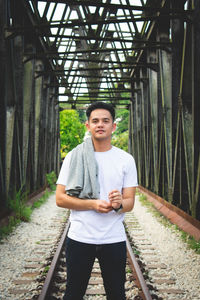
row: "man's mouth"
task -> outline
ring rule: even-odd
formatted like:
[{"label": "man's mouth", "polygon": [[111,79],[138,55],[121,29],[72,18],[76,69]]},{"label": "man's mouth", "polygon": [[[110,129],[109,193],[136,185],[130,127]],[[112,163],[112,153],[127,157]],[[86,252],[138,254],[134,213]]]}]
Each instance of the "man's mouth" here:
[{"label": "man's mouth", "polygon": [[104,130],[98,130],[97,133],[104,133]]}]

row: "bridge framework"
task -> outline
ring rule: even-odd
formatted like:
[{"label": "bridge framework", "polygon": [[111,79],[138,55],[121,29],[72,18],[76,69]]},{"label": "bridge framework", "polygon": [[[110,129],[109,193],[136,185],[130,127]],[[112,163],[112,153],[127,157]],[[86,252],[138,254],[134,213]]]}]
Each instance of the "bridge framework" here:
[{"label": "bridge framework", "polygon": [[[9,199],[20,189],[32,193],[45,186],[45,175],[53,171],[57,174],[60,167],[59,142],[59,96],[64,95],[68,104],[75,108],[99,99],[111,102],[117,107],[126,107],[130,110],[129,143],[129,150],[135,157],[138,169],[139,183],[200,220],[200,140],[199,136],[200,128],[199,116],[200,110],[199,92],[200,76],[200,4],[198,0],[184,0],[176,1],[154,0],[140,1],[142,6],[132,6],[129,1],[98,1],[56,0],[52,1],[12,0],[0,0],[0,85],[1,89],[0,110],[0,204],[1,212],[5,211]],[[59,23],[52,19],[59,4],[64,5]],[[42,16],[39,12],[39,2],[46,4]],[[120,27],[120,23],[127,23],[128,34]],[[74,20],[69,18],[75,11],[79,19]],[[138,31],[138,22],[143,22],[142,31]],[[109,29],[109,23],[116,27],[116,32]],[[85,84],[88,89],[85,95],[81,89]],[[64,51],[58,51],[60,44],[66,46]],[[49,20],[47,14],[54,4]],[[101,87],[102,82],[108,85],[106,89]],[[66,32],[65,28],[72,28],[71,33]],[[64,93],[59,92],[60,87],[64,87]],[[52,28],[57,28],[57,33],[53,33]],[[127,42],[131,45],[128,49]]]}]

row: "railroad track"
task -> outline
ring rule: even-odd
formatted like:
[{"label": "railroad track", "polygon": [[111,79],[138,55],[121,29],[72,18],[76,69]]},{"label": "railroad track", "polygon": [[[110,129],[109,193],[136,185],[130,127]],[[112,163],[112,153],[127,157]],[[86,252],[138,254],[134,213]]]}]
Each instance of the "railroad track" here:
[{"label": "railroad track", "polygon": [[[67,235],[69,224],[67,224],[60,241],[49,270],[45,280],[40,294],[38,300],[62,299],[63,294],[65,289],[66,279],[65,253],[64,248],[65,240]],[[127,300],[135,299],[142,300],[142,299],[151,300],[152,298],[151,294],[146,283],[139,265],[135,256],[132,250],[131,245],[127,237],[127,255],[126,278],[126,284],[125,282]],[[97,259],[94,264],[91,276],[86,293],[84,300],[97,299],[101,300],[106,299],[105,291],[103,286],[103,282],[99,265]]]},{"label": "railroad track", "polygon": [[[60,211],[58,214],[56,212],[47,222],[47,226],[45,226],[43,230],[38,223],[33,223],[33,225],[39,227],[38,232],[38,237],[36,237],[36,231],[33,237],[33,241],[30,239],[31,235],[31,228],[29,228],[30,232],[25,232],[25,236],[19,239],[19,243],[20,245],[24,239],[24,251],[27,245],[29,251],[25,251],[18,259],[20,263],[16,265],[15,262],[15,258],[12,252],[12,246],[15,254],[16,250],[15,248],[17,244],[11,245],[10,254],[10,262],[7,257],[7,264],[5,264],[5,277],[7,277],[7,270],[16,268],[16,270],[8,272],[9,286],[0,281],[0,300],[27,300],[38,299],[38,294],[42,287],[43,282],[55,253],[61,236],[66,225],[66,221],[70,214],[65,212]],[[23,247],[20,250],[22,254]],[[30,250],[29,248],[29,244],[31,244]]]},{"label": "railroad track", "polygon": [[[163,263],[158,251],[148,238],[135,217],[133,212],[125,214],[125,220],[124,224],[127,232],[127,273],[125,286],[126,290],[127,300],[152,299],[164,300],[169,299],[184,300],[184,291],[176,287],[176,278],[170,278],[170,267]],[[41,261],[39,268],[39,271],[35,279],[35,283],[34,287],[29,287],[20,290],[25,294],[24,298],[18,298],[18,296],[9,299],[22,299],[31,300],[35,299],[40,300],[62,299],[64,293],[66,281],[66,275],[65,252],[63,249],[68,227],[63,223],[64,227],[62,236],[56,244],[51,245],[46,242],[40,244],[41,249],[44,253],[44,247],[52,247],[52,255],[44,265]],[[94,267],[92,274],[84,300],[102,300],[106,299],[105,292],[103,286],[100,269],[97,261],[95,261]],[[17,285],[21,285],[22,288],[25,283],[20,280],[19,279]]]},{"label": "railroad track", "polygon": [[[158,300],[173,299],[184,299],[184,290],[176,289],[176,280],[169,277],[168,270],[170,267],[163,263],[156,250],[148,239],[146,238],[144,233],[133,213],[127,213],[126,215],[124,224],[127,232],[127,255],[126,278],[125,288],[127,300],[158,299]],[[66,278],[66,270],[64,244],[68,229],[68,227],[66,227],[57,249],[46,278],[43,283],[43,287],[37,300],[51,300],[62,299],[65,290]],[[102,300],[106,299],[105,291],[103,285],[100,268],[97,260],[96,259],[92,272],[84,300]]]},{"label": "railroad track", "polygon": [[181,289],[176,286],[176,278],[172,278],[170,274],[171,272],[171,266],[167,265],[168,264],[162,262],[162,257],[156,248],[146,234],[140,225],[137,219],[132,212],[130,212],[125,214],[125,227],[128,234],[131,245],[133,250],[137,255],[138,264],[139,264],[141,268],[146,281],[147,285],[151,291],[152,299],[165,300],[178,300],[189,299],[184,297],[185,291]]}]

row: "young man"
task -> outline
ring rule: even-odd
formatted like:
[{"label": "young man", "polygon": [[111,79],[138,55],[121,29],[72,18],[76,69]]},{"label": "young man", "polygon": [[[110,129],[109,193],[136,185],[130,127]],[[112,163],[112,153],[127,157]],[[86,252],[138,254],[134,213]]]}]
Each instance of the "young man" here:
[{"label": "young man", "polygon": [[126,253],[125,231],[123,225],[124,213],[132,210],[134,205],[135,191],[137,184],[137,173],[135,163],[133,157],[125,151],[111,145],[111,139],[112,133],[117,128],[114,122],[115,112],[111,104],[100,102],[95,102],[88,107],[86,113],[88,119],[85,125],[92,136],[86,142],[92,144],[92,152],[90,146],[85,146],[85,142],[74,149],[66,156],[57,181],[56,200],[57,205],[71,210],[70,219],[70,225],[66,245],[67,285],[64,300],[82,300],[86,290],[95,258],[97,257],[100,265],[105,289],[108,300],[126,300],[124,287],[125,279]]}]

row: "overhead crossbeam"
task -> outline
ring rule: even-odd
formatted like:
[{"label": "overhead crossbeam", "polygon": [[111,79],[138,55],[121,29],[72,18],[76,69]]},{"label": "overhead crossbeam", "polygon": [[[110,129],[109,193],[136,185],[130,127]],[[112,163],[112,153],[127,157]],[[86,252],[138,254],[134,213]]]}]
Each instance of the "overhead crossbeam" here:
[{"label": "overhead crossbeam", "polygon": [[[150,33],[154,24],[162,19],[167,23],[174,19],[180,18],[185,22],[191,21],[191,16],[193,11],[189,9],[185,10],[175,8],[165,4],[166,0],[161,0],[160,2],[140,1],[140,5],[132,5],[129,0],[118,3],[107,2],[86,0],[57,0],[53,1],[49,0],[38,1],[28,0],[21,0],[31,16],[31,23],[23,26],[13,24],[5,29],[5,34],[9,38],[15,35],[28,35],[32,33],[34,38],[39,38],[44,46],[41,52],[37,50],[33,52],[27,51],[24,52],[24,61],[44,59],[51,62],[51,68],[35,71],[35,78],[46,75],[57,77],[59,87],[62,87],[62,82],[70,89],[76,89],[77,97],[83,90],[83,88],[87,88],[89,95],[91,90],[96,90],[96,96],[102,92],[102,84],[107,84],[107,90],[116,88],[116,85],[127,83],[131,86],[135,81],[146,80],[132,75],[137,75],[137,70],[142,68],[151,69],[157,72],[159,67],[157,62],[146,61],[145,56],[139,61],[140,54],[161,49],[171,52],[172,46],[172,41],[163,39],[161,40],[149,39]],[[61,7],[62,3],[62,12],[56,16],[56,10]],[[44,8],[43,13],[41,12],[40,3],[44,3]],[[50,15],[50,4],[52,9]]]}]

